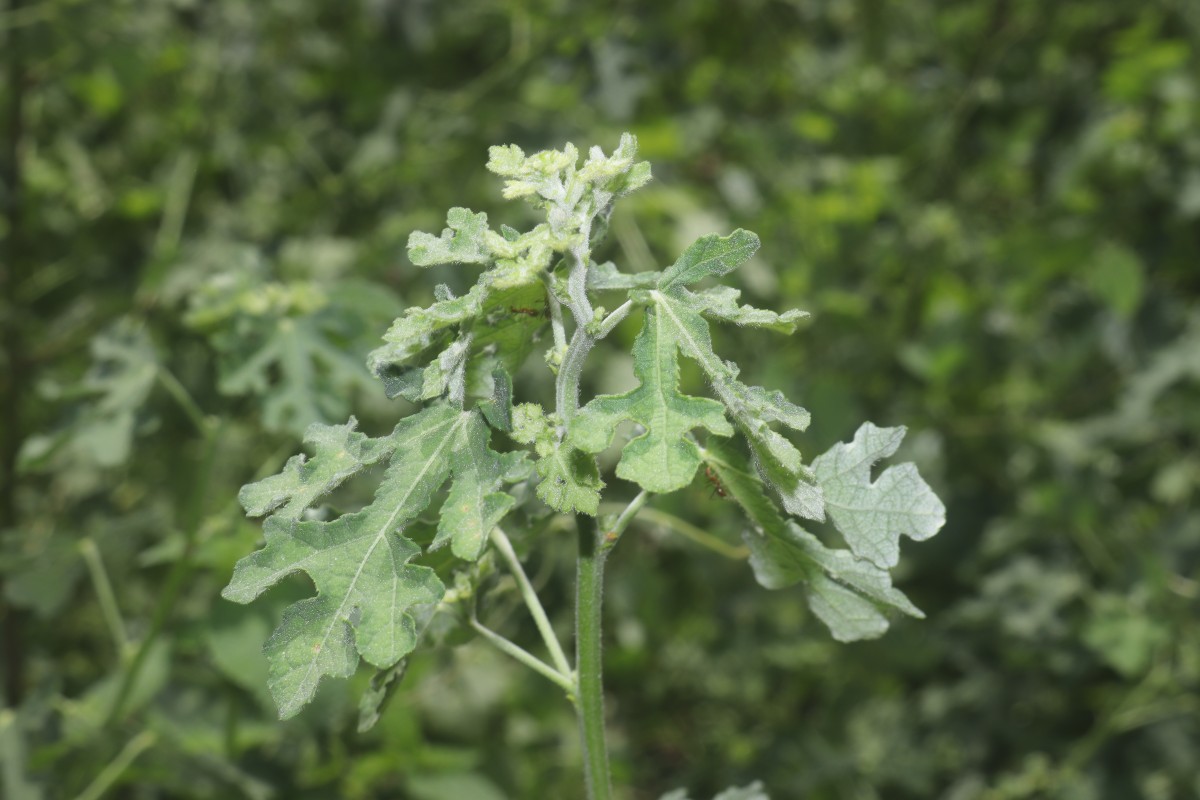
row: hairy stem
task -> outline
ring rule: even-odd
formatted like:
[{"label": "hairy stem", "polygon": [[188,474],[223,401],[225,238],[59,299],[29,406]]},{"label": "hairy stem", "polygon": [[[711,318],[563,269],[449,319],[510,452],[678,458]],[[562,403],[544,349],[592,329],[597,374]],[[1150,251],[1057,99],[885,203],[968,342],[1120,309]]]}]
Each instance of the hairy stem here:
[{"label": "hairy stem", "polygon": [[634,518],[649,500],[650,493],[643,490],[622,510],[610,528],[602,532],[603,536],[602,548],[606,553],[615,547],[621,536]]},{"label": "hairy stem", "polygon": [[566,349],[567,344],[561,305],[550,284],[548,276],[545,281],[546,287],[547,302],[550,316],[555,347],[560,350]]},{"label": "hairy stem", "polygon": [[482,625],[472,613],[470,624],[473,629],[501,651],[560,686],[571,696],[575,695],[576,687],[573,678],[568,674],[562,673],[534,656],[519,646],[483,625]]},{"label": "hairy stem", "polygon": [[622,321],[628,316],[634,305],[632,300],[626,300],[623,304],[606,316],[600,325],[597,338],[604,338]]},{"label": "hairy stem", "polygon": [[609,800],[612,795],[605,727],[602,675],[602,613],[604,569],[607,551],[600,544],[596,518],[577,513],[578,551],[576,599],[576,661],[578,688],[577,707],[584,752],[585,778],[589,800]]},{"label": "hairy stem", "polygon": [[496,527],[491,531],[490,538],[511,570],[527,607],[530,612],[549,651],[557,671],[565,675],[571,675],[572,671],[561,645],[551,625],[546,613],[507,536],[500,528]]},{"label": "hairy stem", "polygon": [[569,424],[579,407],[580,382],[585,361],[596,341],[581,325],[575,331],[559,369],[556,384],[556,405],[557,411],[564,425]]}]

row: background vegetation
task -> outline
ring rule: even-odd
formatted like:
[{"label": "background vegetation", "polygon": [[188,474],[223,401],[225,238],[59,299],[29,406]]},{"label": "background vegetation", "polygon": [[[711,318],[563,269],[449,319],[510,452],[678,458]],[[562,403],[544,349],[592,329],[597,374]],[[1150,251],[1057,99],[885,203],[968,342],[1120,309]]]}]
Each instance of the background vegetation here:
[{"label": "background vegetation", "polygon": [[[218,599],[235,560],[259,540],[234,499],[241,483],[277,471],[311,420],[341,421],[352,411],[375,433],[395,417],[361,360],[403,306],[428,301],[441,274],[418,273],[402,255],[411,229],[438,230],[446,207],[465,204],[511,222],[520,214],[482,169],[487,144],[614,146],[620,130],[635,132],[657,178],[619,209],[606,255],[640,270],[670,262],[697,234],[747,227],[765,243],[744,287],[758,306],[810,309],[814,320],[791,340],[725,333],[719,344],[755,378],[809,407],[815,424],[799,442],[808,455],[850,435],[860,419],[911,427],[905,450],[948,503],[948,526],[935,540],[906,553],[900,585],[929,615],[869,644],[837,645],[794,594],[761,591],[737,555],[738,514],[698,483],[670,514],[627,535],[610,566],[607,666],[617,782],[644,799],[685,784],[698,796],[760,777],[776,798],[1180,798],[1200,796],[1200,505],[1200,5],[1190,1],[824,0],[635,3],[252,0],[11,0],[1,14],[0,147],[0,358],[1,794],[6,798],[547,798],[579,795],[574,719],[553,688],[477,644],[425,651],[377,728],[356,734],[356,701],[367,679],[324,685],[314,708],[282,725],[264,692],[261,644],[295,585],[248,609]],[[532,565],[568,620],[571,540],[548,539]],[[698,546],[684,522],[721,539],[728,549]],[[508,633],[533,637],[514,614]]]}]

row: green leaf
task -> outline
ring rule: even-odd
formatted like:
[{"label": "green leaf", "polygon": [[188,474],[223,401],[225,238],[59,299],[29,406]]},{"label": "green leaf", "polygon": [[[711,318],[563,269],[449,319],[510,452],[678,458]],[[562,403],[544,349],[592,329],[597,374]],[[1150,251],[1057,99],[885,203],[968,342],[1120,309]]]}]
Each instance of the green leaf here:
[{"label": "green leaf", "polygon": [[537,489],[538,496],[551,508],[564,513],[579,512],[595,516],[598,511],[600,492],[604,485],[593,457],[566,442],[559,442],[555,429],[558,419],[545,414],[542,408],[535,404],[522,404],[514,408],[512,438],[519,443],[533,445],[539,458],[535,465],[541,480]]},{"label": "green leaf", "polygon": [[541,308],[545,305],[545,293],[535,273],[525,285],[501,289],[495,284],[503,274],[499,268],[482,274],[472,288],[464,296],[441,299],[427,308],[412,308],[396,319],[383,337],[385,344],[368,354],[368,367],[377,376],[395,375],[398,369],[423,352],[444,342],[454,326],[471,326],[473,344],[477,351],[492,346],[496,356],[513,372],[532,347],[535,331],[545,323],[541,316],[516,313],[512,309]]},{"label": "green leaf", "polygon": [[449,345],[423,370],[420,395],[416,400],[421,401],[431,400],[446,395],[450,402],[461,407],[465,399],[466,383],[466,367],[471,345],[471,336],[467,334],[458,338]]},{"label": "green leaf", "polygon": [[[440,601],[445,587],[430,568],[408,564],[420,549],[403,534],[447,479],[453,477],[434,546],[450,542],[453,554],[469,560],[478,559],[490,531],[513,505],[511,496],[496,491],[502,481],[521,480],[528,472],[524,453],[496,454],[487,447],[490,431],[479,410],[464,411],[439,403],[402,420],[390,435],[374,440],[354,431],[354,419],[343,426],[313,425],[306,439],[317,450],[311,460],[299,455],[290,460],[280,474],[243,488],[240,498],[249,513],[258,515],[275,510],[263,526],[267,547],[241,560],[222,596],[246,604],[291,572],[306,571],[316,585],[318,596],[288,607],[282,624],[267,644],[271,691],[284,717],[293,715],[310,700],[322,675],[346,677],[354,671],[360,655],[379,669],[392,666],[415,647],[417,634],[412,608]],[[387,457],[391,462],[371,505],[331,521],[302,521],[303,511],[354,473]]]},{"label": "green leaf", "polygon": [[945,523],[945,507],[911,462],[891,467],[882,472],[876,481],[871,482],[871,468],[878,461],[895,453],[905,434],[905,427],[879,428],[868,422],[859,428],[850,444],[838,443],[814,461],[812,466],[823,490],[829,515],[855,554],[883,568],[894,567],[899,560],[899,537],[904,534],[917,541],[922,541],[934,535]]},{"label": "green leaf", "polygon": [[25,441],[20,457],[22,469],[56,468],[64,470],[84,464],[106,468],[122,464],[129,459],[140,413],[158,377],[159,361],[154,345],[144,328],[132,319],[123,318],[93,338],[89,344],[92,363],[76,390],[83,400],[82,408],[68,425],[52,434],[31,436]]},{"label": "green leaf", "polygon": [[484,400],[479,402],[478,407],[487,421],[493,428],[507,432],[511,432],[513,407],[512,401],[513,387],[511,378],[508,371],[501,366],[497,366],[491,373],[492,381],[492,389],[491,396]]},{"label": "green leaf", "polygon": [[587,281],[588,288],[594,290],[614,290],[645,289],[654,288],[662,278],[662,273],[657,271],[630,273],[621,272],[612,262],[604,262],[599,264],[593,264],[588,272]]},{"label": "green leaf", "polygon": [[892,587],[889,572],[855,556],[850,551],[827,549],[818,539],[791,521],[787,521],[781,535],[766,535],[751,531],[744,533],[743,538],[751,552],[750,562],[759,584],[769,589],[780,589],[802,582],[810,608],[828,627],[836,640],[846,642],[878,637],[888,629],[888,620],[880,607],[890,607],[921,619],[924,615],[900,591]]},{"label": "green leaf", "polygon": [[743,508],[754,527],[742,535],[751,553],[751,565],[759,584],[769,589],[780,589],[800,583],[811,608],[839,641],[851,641],[879,636],[888,628],[888,620],[881,609],[889,607],[920,618],[922,614],[902,593],[892,587],[889,572],[842,550],[831,550],[792,521],[784,519],[766,493],[762,482],[743,454],[732,443],[709,439],[703,457],[730,496]]},{"label": "green leaf", "polygon": [[403,658],[394,665],[386,669],[376,671],[360,699],[358,721],[356,731],[360,734],[368,732],[377,724],[389,702],[401,684],[407,671],[408,659]]},{"label": "green leaf", "polygon": [[347,398],[355,388],[373,392],[376,388],[357,357],[332,340],[326,326],[329,320],[321,315],[266,319],[254,326],[257,330],[250,334],[228,331],[214,338],[214,343],[224,354],[218,387],[223,393],[235,395],[256,395],[263,398],[263,425],[271,430],[303,431],[312,423],[346,416]]},{"label": "green leaf", "polygon": [[648,492],[665,493],[679,489],[690,483],[701,460],[697,444],[686,435],[694,428],[703,427],[718,435],[731,436],[734,430],[725,418],[722,404],[709,399],[686,396],[678,393],[677,343],[670,327],[660,324],[661,315],[650,309],[633,349],[635,375],[640,381],[639,387],[625,394],[600,396],[588,403],[571,422],[571,441],[585,452],[597,453],[609,446],[619,423],[630,419],[644,426],[646,430],[626,444],[616,470],[617,476],[637,483]]},{"label": "green leaf", "polygon": [[[713,351],[710,329],[701,314],[705,307],[696,295],[664,276],[660,283],[672,288],[649,290],[644,296],[662,314],[662,322],[685,355],[698,363],[709,380],[714,393],[725,406],[731,419],[750,444],[758,468],[763,477],[776,492],[788,512],[815,519],[824,518],[821,493],[794,444],[769,426],[777,422],[798,431],[806,429],[809,422],[808,412],[787,400],[780,392],[744,384],[738,380],[739,371],[736,366],[719,358]],[[692,276],[704,270],[727,271],[749,248],[746,237],[741,237],[741,246],[732,235],[727,242],[716,237],[703,237],[710,242],[703,248],[690,248],[694,256],[676,263],[687,266],[680,273]]]},{"label": "green leaf", "polygon": [[757,235],[739,228],[725,238],[715,234],[703,236],[687,248],[675,263],[663,273],[658,283],[658,288],[664,290],[689,285],[710,276],[722,276],[741,266],[759,249],[760,241]]},{"label": "green leaf", "polygon": [[419,231],[411,234],[407,244],[409,259],[416,265],[422,267],[448,263],[486,264],[491,258],[491,251],[486,241],[486,235],[489,231],[486,212],[476,214],[465,208],[456,207],[450,209],[447,216],[447,226],[439,237]]},{"label": "green leaf", "polygon": [[395,447],[392,437],[372,439],[355,430],[358,421],[352,417],[344,426],[313,423],[305,433],[304,442],[313,446],[316,454],[310,459],[303,455],[293,456],[285,465],[281,473],[242,487],[237,498],[249,516],[261,516],[273,511],[279,518],[296,520],[319,498],[365,467],[391,455]]},{"label": "green leaf", "polygon": [[505,477],[518,470],[526,455],[520,451],[502,455],[488,448],[490,430],[480,414],[472,414],[451,457],[454,479],[448,496],[442,508],[437,535],[429,549],[435,549],[450,541],[453,554],[464,560],[474,561],[483,553],[490,531],[516,503],[512,495],[497,491]]},{"label": "green leaf", "polygon": [[743,326],[762,328],[789,335],[795,331],[798,321],[808,317],[808,313],[795,308],[782,314],[745,305],[736,305],[741,292],[728,286],[720,286],[695,293],[695,302],[702,307],[702,313],[710,318]]}]

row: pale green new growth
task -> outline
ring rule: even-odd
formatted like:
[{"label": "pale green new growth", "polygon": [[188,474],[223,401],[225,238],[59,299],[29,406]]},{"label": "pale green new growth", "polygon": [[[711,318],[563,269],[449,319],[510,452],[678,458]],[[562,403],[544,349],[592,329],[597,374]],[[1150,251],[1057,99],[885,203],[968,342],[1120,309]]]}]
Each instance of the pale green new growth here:
[{"label": "pale green new growth", "polygon": [[550,507],[565,513],[577,511],[594,516],[597,512],[601,490],[604,486],[593,458],[566,442],[558,442],[553,418],[547,417],[538,405],[529,403],[514,408],[512,437],[516,442],[533,446],[539,458],[535,466],[542,479],[538,487],[538,496]]},{"label": "pale green new growth", "polygon": [[[895,453],[905,430],[864,424],[849,444],[838,444],[807,466],[789,434],[808,429],[810,414],[777,391],[741,382],[739,367],[714,353],[710,321],[791,334],[806,314],[795,309],[780,313],[741,304],[738,290],[711,283],[744,265],[761,246],[755,233],[702,236],[664,270],[631,274],[592,260],[592,250],[606,229],[613,202],[650,181],[650,165],[636,161],[636,140],[626,133],[611,156],[594,147],[581,165],[575,146],[526,155],[516,144],[490,148],[488,169],[504,178],[504,197],[525,199],[546,217],[528,231],[489,227],[487,214],[452,207],[441,235],[413,232],[408,243],[409,260],[421,267],[461,263],[479,271],[470,289],[458,297],[442,284],[428,307],[407,309],[392,325],[367,363],[388,394],[420,406],[388,435],[373,439],[357,431],[353,416],[345,425],[312,424],[304,437],[314,454],[293,456],[279,474],[245,486],[238,497],[251,516],[266,515],[264,548],[240,561],[224,596],[247,603],[291,573],[305,572],[316,587],[316,596],[291,605],[267,645],[270,689],[285,718],[310,702],[323,676],[350,676],[362,658],[381,671],[363,704],[362,724],[369,728],[419,638],[447,629],[447,608],[488,642],[558,685],[578,708],[589,798],[611,798],[604,733],[600,626],[604,563],[609,551],[654,496],[687,488],[702,465],[718,493],[737,502],[751,521],[743,536],[756,580],[769,590],[797,586],[815,615],[843,642],[879,636],[895,613],[923,615],[890,581],[902,534],[921,541],[943,524],[945,509],[911,464],[890,467],[872,482],[872,464]],[[538,518],[540,504],[575,518],[579,539],[575,665],[570,663],[501,523]],[[495,562],[484,554],[490,542],[514,577],[550,657],[547,662],[488,627],[476,606]],[[622,394],[580,398],[585,364],[597,345],[632,315],[642,315],[632,354],[637,387]],[[273,363],[302,370],[311,354],[336,371],[339,362],[296,329],[294,342],[282,330],[232,378],[254,382]],[[641,488],[621,513],[596,518],[605,484],[595,459],[627,428],[615,474]],[[387,466],[368,505],[332,518],[316,505],[352,477],[385,462]],[[512,382],[540,344],[555,381],[552,408],[520,396],[532,383]],[[851,549],[834,549],[800,526],[794,516],[823,522],[827,515]],[[680,389],[681,355],[698,366],[713,397],[690,396]],[[717,800],[767,800],[760,784],[719,794]],[[421,541],[429,552],[446,547],[459,560],[437,559],[438,571],[422,563]],[[622,295],[609,312],[593,301],[597,292]],[[514,531],[526,546],[537,543],[531,532]],[[436,533],[427,538],[435,509]]]}]

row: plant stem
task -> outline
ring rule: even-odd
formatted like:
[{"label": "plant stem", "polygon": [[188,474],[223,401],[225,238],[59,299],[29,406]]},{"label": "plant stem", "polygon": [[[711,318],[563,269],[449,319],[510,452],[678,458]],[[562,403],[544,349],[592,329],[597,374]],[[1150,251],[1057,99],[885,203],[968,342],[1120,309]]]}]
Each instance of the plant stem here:
[{"label": "plant stem", "polygon": [[576,692],[576,684],[570,674],[564,674],[537,658],[524,649],[478,622],[477,618],[472,614],[470,621],[471,628],[503,652],[560,686],[572,697]]},{"label": "plant stem", "polygon": [[202,521],[209,480],[213,476],[222,427],[210,427],[206,430],[203,442],[204,452],[189,500],[184,527],[184,549],[173,564],[160,593],[150,627],[122,676],[117,693],[104,724],[109,729],[118,721],[153,644],[161,633],[176,604],[176,600],[186,584],[194,565],[195,545]]},{"label": "plant stem", "polygon": [[612,794],[606,738],[602,676],[602,604],[604,568],[607,552],[601,545],[595,518],[577,513],[578,550],[576,600],[576,661],[578,688],[577,709],[584,752],[585,780],[589,800],[610,800]]},{"label": "plant stem", "polygon": [[604,338],[627,316],[632,309],[634,304],[632,300],[626,300],[622,305],[607,315],[600,325],[597,338]]},{"label": "plant stem", "polygon": [[614,548],[625,530],[649,499],[650,493],[643,490],[622,510],[611,527],[607,530],[602,532],[603,536],[602,548],[605,553]]},{"label": "plant stem", "polygon": [[556,349],[565,350],[567,344],[561,305],[550,283],[548,276],[545,281],[546,287],[547,302],[550,314],[553,336]]},{"label": "plant stem", "polygon": [[86,565],[100,604],[103,616],[113,639],[118,659],[123,659],[129,643],[128,636],[111,583],[100,553],[93,540],[88,536],[79,543],[79,549]]},{"label": "plant stem", "polygon": [[569,424],[579,407],[579,387],[584,363],[596,341],[581,325],[575,331],[559,369],[556,385],[556,407],[564,425]]},{"label": "plant stem", "polygon": [[548,649],[558,672],[564,675],[571,675],[572,671],[561,645],[552,627],[545,611],[514,550],[510,541],[501,528],[497,527],[491,531],[490,538],[512,571],[526,605],[530,612]]},{"label": "plant stem", "polygon": [[141,753],[153,746],[157,740],[157,735],[152,731],[143,731],[130,740],[117,755],[76,798],[76,800],[99,800],[131,765]]},{"label": "plant stem", "polygon": [[697,544],[731,560],[745,560],[749,555],[748,547],[732,545],[689,522],[666,512],[654,508],[644,509],[644,520],[650,524],[657,525],[679,534],[691,540]]}]

